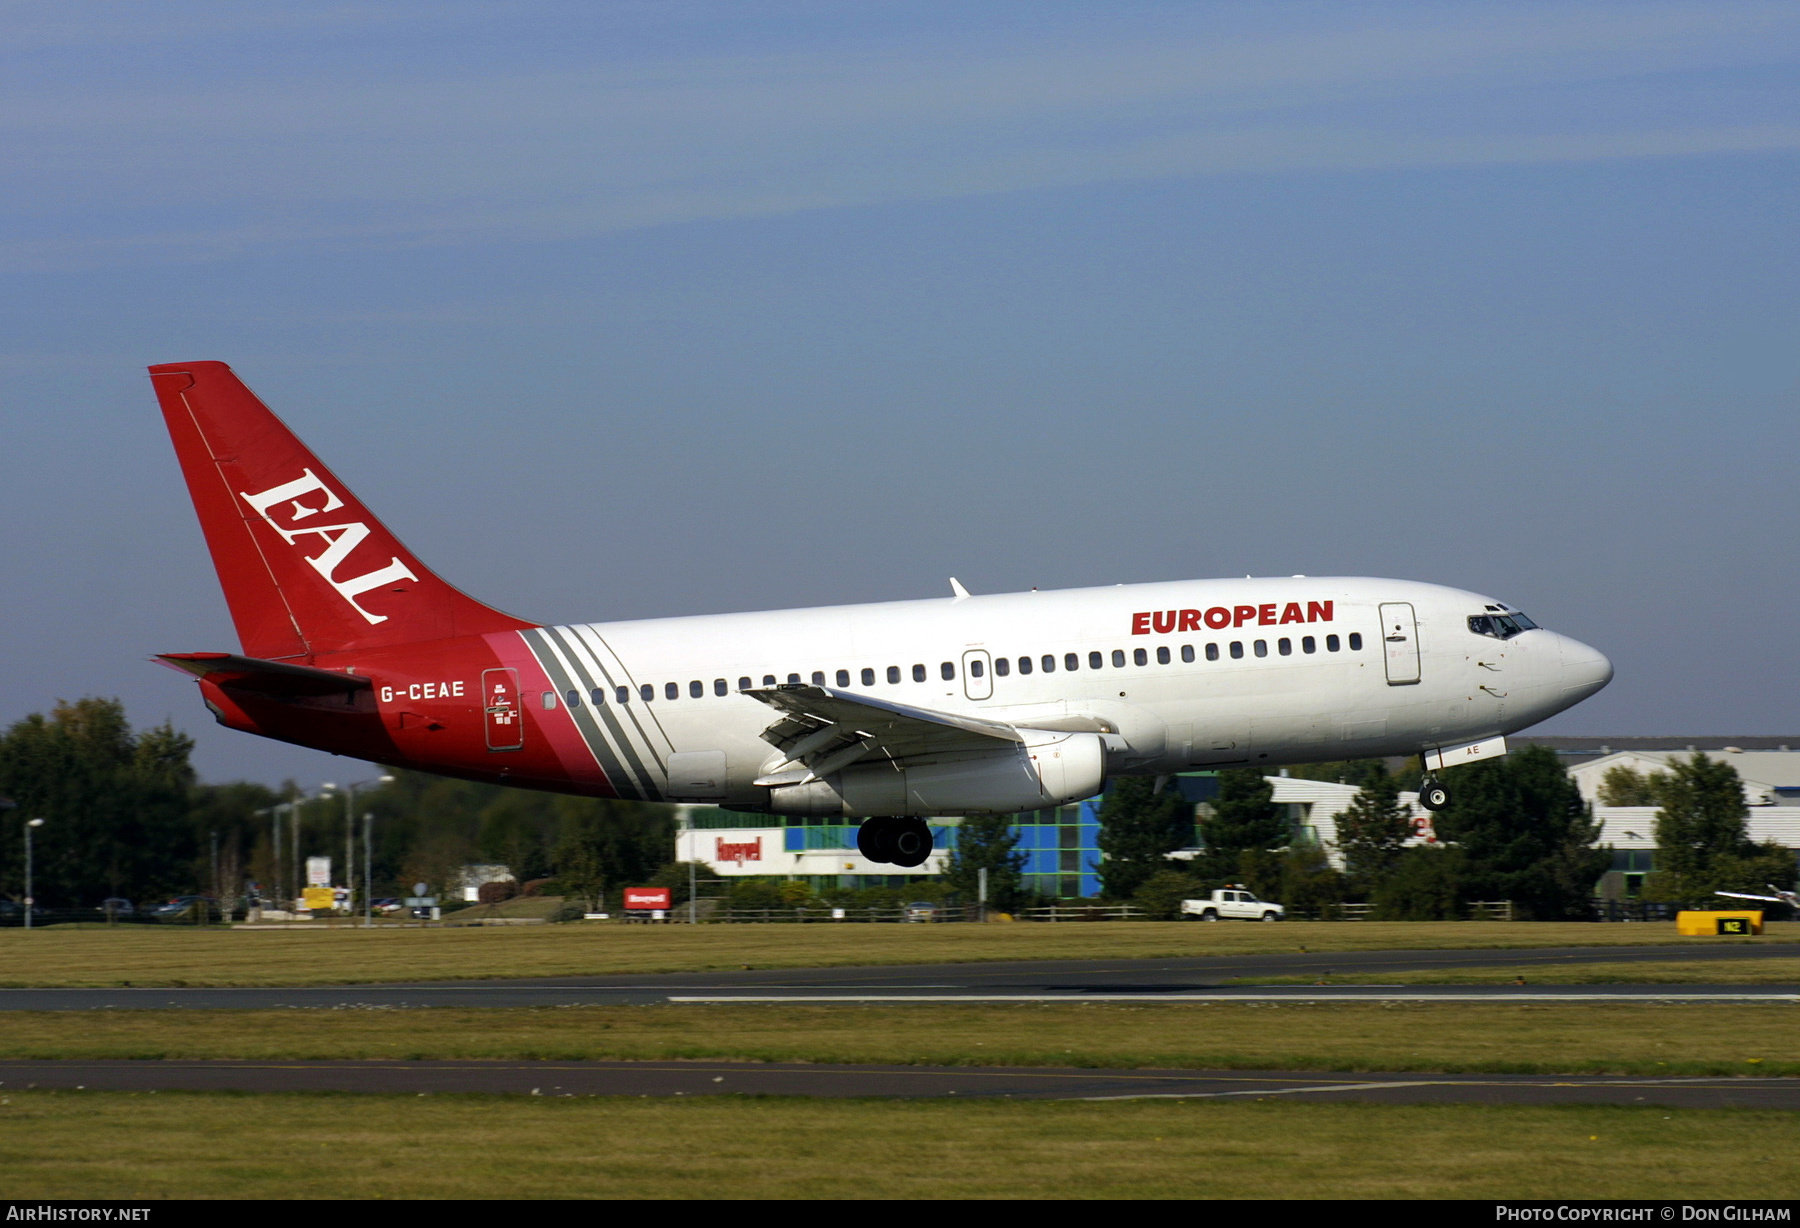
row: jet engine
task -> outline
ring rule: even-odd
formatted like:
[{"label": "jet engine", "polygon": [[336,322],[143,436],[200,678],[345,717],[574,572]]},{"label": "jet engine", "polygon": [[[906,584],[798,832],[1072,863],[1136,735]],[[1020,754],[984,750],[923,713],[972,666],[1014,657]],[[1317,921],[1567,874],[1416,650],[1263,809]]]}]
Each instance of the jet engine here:
[{"label": "jet engine", "polygon": [[810,783],[772,787],[769,810],[773,813],[801,816],[840,817],[961,815],[988,812],[1006,813],[1055,806],[1093,796],[1102,789],[1105,777],[1105,745],[1101,734],[1021,730],[1027,741],[991,750],[924,756],[899,762],[856,764]]}]

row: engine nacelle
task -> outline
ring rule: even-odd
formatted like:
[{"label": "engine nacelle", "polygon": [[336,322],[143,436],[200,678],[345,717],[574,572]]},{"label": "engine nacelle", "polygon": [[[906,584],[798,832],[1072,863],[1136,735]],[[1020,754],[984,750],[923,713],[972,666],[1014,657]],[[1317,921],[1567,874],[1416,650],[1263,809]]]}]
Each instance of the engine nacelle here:
[{"label": "engine nacelle", "polygon": [[774,787],[770,792],[770,812],[788,815],[842,817],[959,815],[991,812],[1006,813],[1050,807],[1091,797],[1100,791],[1105,781],[1105,747],[1101,735],[1090,733],[1025,732],[1026,742],[1001,749],[935,756],[926,761],[897,765],[890,763],[854,765],[825,778],[802,785]]}]

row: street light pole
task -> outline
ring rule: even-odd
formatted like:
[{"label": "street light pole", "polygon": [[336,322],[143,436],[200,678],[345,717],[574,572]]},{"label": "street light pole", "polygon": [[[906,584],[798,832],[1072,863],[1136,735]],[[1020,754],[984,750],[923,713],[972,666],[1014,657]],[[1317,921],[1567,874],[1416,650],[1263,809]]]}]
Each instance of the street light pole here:
[{"label": "street light pole", "polygon": [[372,812],[365,812],[363,816],[363,864],[364,928],[372,928],[372,824],[374,816]]},{"label": "street light pole", "polygon": [[282,818],[283,811],[290,808],[290,803],[277,803],[271,809],[272,831],[271,840],[273,859],[273,871],[270,894],[279,907],[286,909],[286,904],[281,902],[285,888]]},{"label": "street light pole", "polygon": [[[377,778],[350,783],[344,786],[346,855],[344,864],[343,881],[350,897],[347,901],[347,911],[354,915],[354,899],[356,882],[355,867],[355,798],[358,789],[394,783],[396,777],[385,773]],[[326,783],[321,788],[328,792],[337,789],[336,784]],[[365,837],[365,862],[368,854],[367,841]],[[364,878],[368,878],[366,864]],[[365,898],[367,894],[367,884],[365,880]]]},{"label": "street light pole", "polygon": [[28,820],[24,826],[25,854],[25,890],[24,895],[25,917],[24,925],[26,929],[32,928],[32,915],[34,907],[33,882],[34,863],[33,856],[33,830],[45,825],[45,820],[39,817]]}]

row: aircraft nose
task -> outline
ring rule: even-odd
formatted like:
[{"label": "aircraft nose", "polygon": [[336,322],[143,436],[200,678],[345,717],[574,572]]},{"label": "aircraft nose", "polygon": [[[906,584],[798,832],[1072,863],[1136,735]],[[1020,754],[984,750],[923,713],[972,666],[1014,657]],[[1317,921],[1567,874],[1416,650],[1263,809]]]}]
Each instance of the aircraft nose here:
[{"label": "aircraft nose", "polygon": [[1560,640],[1561,671],[1565,701],[1571,705],[1590,696],[1606,686],[1613,679],[1614,669],[1608,658],[1597,650],[1564,635]]}]

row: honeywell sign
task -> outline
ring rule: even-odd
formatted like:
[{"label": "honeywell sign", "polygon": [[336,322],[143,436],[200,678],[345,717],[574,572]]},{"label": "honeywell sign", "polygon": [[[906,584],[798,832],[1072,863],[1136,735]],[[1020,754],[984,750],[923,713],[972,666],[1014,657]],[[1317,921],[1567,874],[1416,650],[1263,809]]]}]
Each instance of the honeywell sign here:
[{"label": "honeywell sign", "polygon": [[624,889],[624,909],[629,910],[667,910],[671,908],[671,889],[663,887],[636,887]]}]

